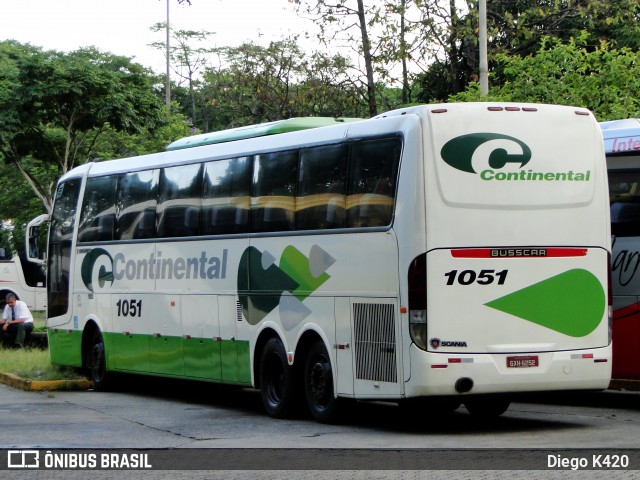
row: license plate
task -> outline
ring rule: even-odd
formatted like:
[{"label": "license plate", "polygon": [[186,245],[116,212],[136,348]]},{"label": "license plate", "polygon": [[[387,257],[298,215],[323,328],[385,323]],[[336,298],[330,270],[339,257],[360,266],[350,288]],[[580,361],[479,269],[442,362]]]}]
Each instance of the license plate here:
[{"label": "license plate", "polygon": [[521,368],[538,367],[539,365],[538,356],[512,356],[507,358],[507,368]]}]

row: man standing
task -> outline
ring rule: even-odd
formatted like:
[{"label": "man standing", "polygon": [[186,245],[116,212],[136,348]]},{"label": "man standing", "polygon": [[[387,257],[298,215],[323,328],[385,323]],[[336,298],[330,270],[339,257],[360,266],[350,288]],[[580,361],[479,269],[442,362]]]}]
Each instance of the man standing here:
[{"label": "man standing", "polygon": [[18,348],[23,348],[26,334],[33,331],[33,318],[31,313],[25,302],[16,299],[16,297],[13,293],[9,293],[6,297],[6,305],[0,323],[0,342],[5,343],[5,342],[12,343]]}]

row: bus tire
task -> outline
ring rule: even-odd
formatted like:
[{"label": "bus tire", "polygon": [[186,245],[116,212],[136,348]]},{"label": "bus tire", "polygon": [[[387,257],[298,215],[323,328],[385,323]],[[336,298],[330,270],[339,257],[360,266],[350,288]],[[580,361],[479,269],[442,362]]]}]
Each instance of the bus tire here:
[{"label": "bus tire", "polygon": [[104,391],[108,389],[110,384],[110,378],[106,368],[106,357],[103,337],[100,331],[97,329],[93,332],[91,341],[89,344],[86,357],[87,361],[87,367],[90,379],[92,381],[94,389],[98,391]]},{"label": "bus tire", "polygon": [[323,341],[318,341],[311,346],[305,363],[304,376],[305,394],[309,411],[316,421],[323,423],[332,423],[338,419],[340,407],[340,400],[334,394],[333,374],[330,359]]},{"label": "bus tire", "polygon": [[504,397],[488,395],[488,396],[471,397],[465,401],[465,406],[471,415],[483,419],[489,419],[497,417],[506,412],[510,404],[510,400]]},{"label": "bus tire", "polygon": [[260,389],[262,401],[266,411],[271,417],[278,418],[286,418],[291,416],[294,411],[296,401],[295,396],[295,383],[293,377],[293,369],[288,365],[286,352],[280,338],[274,337],[267,341],[261,353],[260,368]]}]

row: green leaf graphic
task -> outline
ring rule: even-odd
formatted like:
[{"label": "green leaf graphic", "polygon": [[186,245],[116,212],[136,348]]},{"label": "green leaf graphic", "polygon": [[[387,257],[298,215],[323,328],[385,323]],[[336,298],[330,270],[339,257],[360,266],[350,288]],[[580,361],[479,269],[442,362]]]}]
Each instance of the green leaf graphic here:
[{"label": "green leaf graphic", "polygon": [[485,305],[572,337],[583,337],[594,331],[602,320],[606,306],[606,299],[603,286],[592,273],[583,269],[573,269],[489,302]]},{"label": "green leaf graphic", "polygon": [[325,271],[315,278],[311,272],[309,259],[297,249],[292,246],[287,246],[283,252],[280,262],[280,269],[287,274],[299,284],[297,288],[291,292],[298,300],[303,301],[331,277]]}]

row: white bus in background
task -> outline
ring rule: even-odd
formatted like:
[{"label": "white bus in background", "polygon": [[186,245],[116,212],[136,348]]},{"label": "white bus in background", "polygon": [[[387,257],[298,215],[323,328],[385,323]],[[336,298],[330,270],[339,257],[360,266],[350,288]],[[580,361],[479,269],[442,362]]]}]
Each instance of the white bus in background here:
[{"label": "white bus in background", "polygon": [[27,243],[25,251],[17,253],[8,245],[0,246],[0,311],[5,307],[7,294],[12,293],[20,300],[25,301],[31,310],[40,311],[46,310],[47,301],[46,282],[46,275],[44,261],[39,255],[37,229],[48,219],[48,215],[42,215],[28,223],[27,230],[31,232],[31,244]]},{"label": "white bus in background", "polygon": [[106,388],[117,371],[258,387],[267,413],[282,418],[304,403],[319,422],[335,421],[341,403],[349,399],[393,401],[412,406],[425,415],[436,409],[456,409],[462,402],[473,415],[499,415],[506,410],[514,392],[606,389],[611,377],[611,350],[608,284],[611,239],[605,162],[600,131],[594,117],[585,109],[547,105],[475,103],[418,106],[390,112],[370,120],[347,122],[296,119],[182,139],[160,154],[82,165],[62,176],[56,191],[48,244],[48,334],[52,363],[88,368],[96,388]]},{"label": "white bus in background", "polygon": [[640,119],[625,119],[601,123],[608,168],[613,244],[612,261],[613,317],[613,379],[640,380],[640,193]]}]

